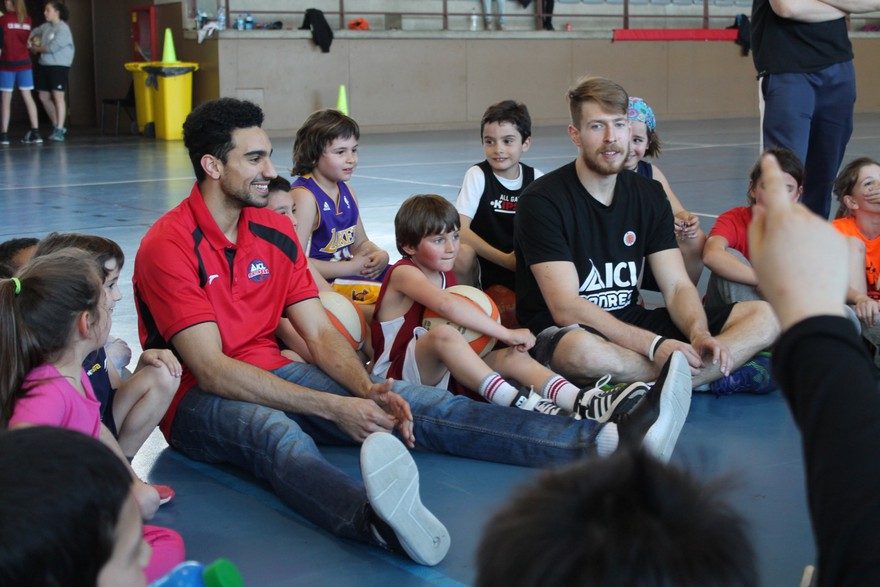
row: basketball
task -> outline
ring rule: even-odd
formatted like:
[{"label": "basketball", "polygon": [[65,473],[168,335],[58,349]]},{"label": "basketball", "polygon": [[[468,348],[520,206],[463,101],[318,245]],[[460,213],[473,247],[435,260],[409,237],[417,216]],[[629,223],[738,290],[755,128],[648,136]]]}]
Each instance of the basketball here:
[{"label": "basketball", "polygon": [[518,329],[520,326],[516,318],[516,294],[510,289],[502,285],[496,285],[486,288],[485,292],[488,297],[494,301],[499,310],[501,324],[510,329]]},{"label": "basketball", "polygon": [[[462,327],[439,315],[430,309],[426,309],[423,315],[422,327],[430,331],[432,327],[441,324],[447,324],[458,330],[476,353],[482,358],[493,349],[496,339],[467,328]],[[458,285],[447,288],[447,291],[465,299],[484,312],[487,316],[500,323],[499,311],[492,299],[479,289],[469,286]]]},{"label": "basketball", "polygon": [[340,293],[333,291],[321,291],[318,296],[331,322],[349,343],[356,352],[363,348],[367,333],[367,327],[365,319],[357,305]]}]

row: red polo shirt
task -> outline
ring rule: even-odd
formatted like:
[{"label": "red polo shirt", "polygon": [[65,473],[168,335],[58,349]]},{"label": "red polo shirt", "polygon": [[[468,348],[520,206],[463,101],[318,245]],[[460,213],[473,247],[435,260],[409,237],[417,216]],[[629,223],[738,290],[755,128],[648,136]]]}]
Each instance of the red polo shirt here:
[{"label": "red polo shirt", "polygon": [[[224,355],[267,370],[272,370],[290,362],[281,355],[274,334],[285,307],[317,295],[317,289],[307,267],[307,262],[289,219],[267,209],[244,208],[239,221],[237,243],[230,242],[212,217],[196,184],[188,198],[160,218],[145,235],[136,256],[133,283],[138,314],[140,340],[143,348],[172,348],[170,341],[175,335],[189,327],[206,322],[216,322],[220,332]],[[181,386],[160,426],[167,439],[179,400],[197,381],[185,364]]]}]

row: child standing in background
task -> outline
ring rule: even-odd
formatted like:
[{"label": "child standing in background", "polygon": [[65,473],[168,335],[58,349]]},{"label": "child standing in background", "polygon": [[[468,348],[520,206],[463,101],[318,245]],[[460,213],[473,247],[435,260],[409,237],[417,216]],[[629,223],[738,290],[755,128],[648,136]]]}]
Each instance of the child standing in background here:
[{"label": "child standing in background", "polygon": [[299,176],[292,185],[297,225],[297,236],[311,259],[310,264],[336,289],[357,303],[371,305],[375,303],[384,273],[388,265],[390,255],[368,239],[360,216],[357,199],[347,183],[358,164],[359,127],[354,120],[338,111],[329,109],[312,113],[296,134],[293,149],[293,174]]}]

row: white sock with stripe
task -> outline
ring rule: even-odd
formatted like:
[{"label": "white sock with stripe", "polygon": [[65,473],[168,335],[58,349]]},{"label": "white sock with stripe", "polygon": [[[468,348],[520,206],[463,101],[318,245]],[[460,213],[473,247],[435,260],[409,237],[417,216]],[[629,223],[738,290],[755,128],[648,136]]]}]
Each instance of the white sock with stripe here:
[{"label": "white sock with stripe", "polygon": [[571,412],[575,411],[575,406],[581,390],[563,377],[559,375],[554,375],[545,383],[540,392],[543,397],[549,399],[558,406],[566,410]]},{"label": "white sock with stripe", "polygon": [[511,406],[520,394],[518,390],[507,382],[496,372],[491,372],[481,383],[478,390],[480,395],[492,403],[504,406]]}]

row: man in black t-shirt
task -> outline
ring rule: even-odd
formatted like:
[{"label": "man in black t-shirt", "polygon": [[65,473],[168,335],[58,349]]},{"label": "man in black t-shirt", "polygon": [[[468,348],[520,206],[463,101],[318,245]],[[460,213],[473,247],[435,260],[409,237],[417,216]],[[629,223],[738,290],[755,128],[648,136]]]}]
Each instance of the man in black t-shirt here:
[{"label": "man in black t-shirt", "polygon": [[[774,341],[780,329],[766,302],[746,302],[724,308],[707,319],[696,289],[688,277],[674,235],[671,209],[660,183],[623,169],[629,143],[628,96],[621,86],[603,78],[587,78],[569,93],[572,122],[567,131],[580,153],[576,160],[534,181],[519,200],[515,231],[517,318],[539,336],[534,350],[536,358],[568,377],[582,382],[609,373],[618,381],[652,380],[674,350],[682,351],[691,366],[695,385],[713,382],[716,393],[743,391],[763,392],[770,391],[769,364],[758,365],[762,372],[731,378],[730,373]],[[659,284],[667,308],[648,311],[638,304],[636,287],[646,258]]]}]

